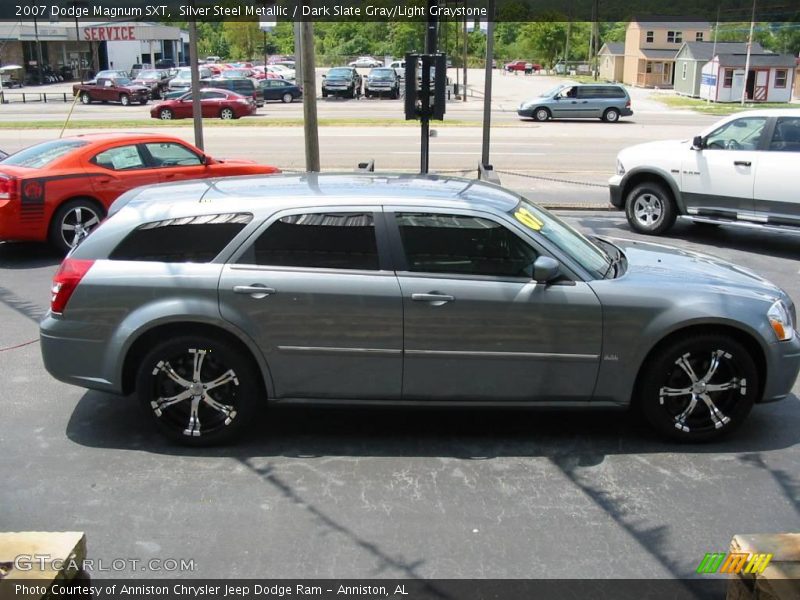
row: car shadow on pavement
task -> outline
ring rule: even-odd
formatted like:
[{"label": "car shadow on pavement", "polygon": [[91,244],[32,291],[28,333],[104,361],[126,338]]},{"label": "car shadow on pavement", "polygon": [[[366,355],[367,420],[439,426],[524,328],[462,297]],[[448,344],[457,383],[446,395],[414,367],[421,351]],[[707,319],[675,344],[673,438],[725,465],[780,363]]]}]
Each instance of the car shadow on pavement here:
[{"label": "car shadow on pavement", "polygon": [[87,447],[142,450],[160,454],[238,457],[406,456],[487,459],[498,457],[546,457],[556,460],[567,459],[580,467],[601,463],[606,455],[663,453],[686,454],[708,453],[723,454],[750,454],[788,448],[800,442],[800,414],[797,398],[793,395],[779,402],[756,406],[740,428],[723,439],[708,443],[678,443],[661,438],[640,419],[635,411],[617,411],[438,408],[389,408],[270,406],[263,408],[244,437],[235,445],[204,448],[190,448],[170,443],[158,434],[134,397],[123,398],[89,390],[81,397],[67,425],[66,435],[74,442]]},{"label": "car shadow on pavement", "polygon": [[5,269],[30,269],[58,265],[64,258],[46,244],[29,242],[4,242],[0,244],[0,268]]}]

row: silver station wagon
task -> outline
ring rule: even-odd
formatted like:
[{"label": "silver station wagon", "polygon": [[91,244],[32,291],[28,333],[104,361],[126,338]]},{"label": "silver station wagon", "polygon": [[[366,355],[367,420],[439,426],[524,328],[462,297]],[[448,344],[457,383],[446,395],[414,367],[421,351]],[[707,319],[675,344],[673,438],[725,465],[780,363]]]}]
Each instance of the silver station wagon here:
[{"label": "silver station wagon", "polygon": [[125,194],[112,206],[110,217],[67,256],[54,278],[51,310],[41,324],[41,346],[46,370],[64,382],[117,394],[134,393],[162,433],[190,445],[227,441],[251,423],[259,402],[614,408],[637,407],[658,432],[677,438],[703,441],[739,426],[755,403],[780,399],[791,391],[800,363],[794,304],[782,290],[752,272],[714,258],[655,244],[586,237],[524,198],[494,185],[453,178],[371,174],[309,175],[197,181],[141,188]]}]

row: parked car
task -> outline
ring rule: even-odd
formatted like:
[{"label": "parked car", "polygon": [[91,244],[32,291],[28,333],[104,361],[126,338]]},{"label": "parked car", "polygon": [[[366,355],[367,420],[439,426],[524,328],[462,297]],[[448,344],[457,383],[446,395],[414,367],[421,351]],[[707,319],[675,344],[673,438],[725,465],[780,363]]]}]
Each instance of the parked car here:
[{"label": "parked car", "polygon": [[381,62],[371,57],[367,56],[362,56],[353,61],[347,64],[348,66],[358,68],[372,68],[382,66]]},{"label": "parked car", "polygon": [[150,91],[148,87],[136,84],[127,78],[117,77],[119,78],[98,78],[95,83],[78,84],[76,89],[82,104],[88,105],[94,102],[118,102],[125,107],[133,103],[146,104],[150,96]]},{"label": "parked car", "polygon": [[267,72],[277,76],[278,78],[289,81],[296,81],[296,72],[295,70],[284,65],[270,65],[265,68]]},{"label": "parked car", "polygon": [[795,181],[800,163],[800,115],[793,109],[768,109],[737,113],[721,120],[704,130],[692,140],[658,141],[626,148],[617,156],[617,172],[609,181],[612,205],[625,210],[629,225],[638,232],[657,235],[666,232],[679,216],[697,223],[728,224],[766,229],[800,228],[800,208]]},{"label": "parked car", "polygon": [[301,175],[249,178],[138,188],[117,201],[104,225],[78,245],[54,275],[50,310],[41,323],[41,350],[46,369],[60,381],[113,394],[136,394],[155,425],[171,439],[195,446],[231,440],[254,422],[260,403],[300,404],[360,402],[413,405],[558,407],[624,409],[634,405],[660,434],[693,442],[715,438],[740,426],[754,404],[787,397],[800,369],[800,346],[791,299],[783,290],[748,270],[709,256],[643,242],[588,238],[515,193],[472,180],[406,175]]},{"label": "parked car", "polygon": [[504,67],[505,70],[510,72],[517,71],[539,72],[543,67],[538,63],[534,63],[530,61],[520,60],[516,60],[506,64]]},{"label": "parked car", "polygon": [[263,106],[264,102],[264,98],[259,85],[259,81],[248,78],[238,78],[217,77],[203,80],[200,83],[202,87],[223,89],[240,94],[252,99],[258,107]]},{"label": "parked car", "polygon": [[552,118],[598,118],[608,122],[617,122],[620,118],[632,115],[631,100],[626,89],[622,85],[612,84],[580,84],[564,83],[549,90],[539,97],[521,103],[517,112],[520,117],[532,118],[538,121],[546,121]]},{"label": "parked car", "polygon": [[123,193],[138,186],[168,181],[250,174],[265,174],[277,172],[277,168],[241,160],[216,160],[176,137],[151,134],[98,133],[63,138],[41,143],[17,152],[0,162],[0,240],[47,241],[64,253],[99,223],[113,201]]},{"label": "parked car", "polygon": [[372,69],[368,75],[365,84],[364,93],[365,97],[387,95],[394,100],[400,97],[400,81],[393,68],[385,67],[378,67]]},{"label": "parked car", "polygon": [[291,82],[279,79],[266,79],[259,82],[259,88],[263,96],[264,101],[271,100],[279,100],[285,103],[290,103],[303,96],[301,88]]},{"label": "parked car", "polygon": [[[200,89],[202,118],[219,118],[225,120],[236,119],[255,114],[257,107],[252,97],[246,97],[240,94],[223,89],[209,88]],[[193,94],[189,92],[177,99],[163,101],[153,106],[150,112],[152,119],[169,120],[188,118],[193,118]]]},{"label": "parked car", "polygon": [[[191,88],[191,68],[185,67],[179,69],[174,77],[170,81],[168,86],[170,91]],[[213,77],[214,75],[211,69],[202,65],[199,69],[199,79],[207,79]]]},{"label": "parked car", "polygon": [[167,91],[170,78],[168,71],[152,69],[140,71],[137,77],[132,82],[135,84],[148,87],[151,99],[158,99]]},{"label": "parked car", "polygon": [[394,69],[399,79],[404,80],[405,78],[405,73],[406,63],[404,59],[399,61],[395,61],[391,62],[388,66],[393,69]]},{"label": "parked car", "polygon": [[362,91],[362,77],[354,67],[336,67],[329,70],[323,79],[322,86],[322,97],[324,98],[330,95],[337,95],[345,97],[360,98]]},{"label": "parked car", "polygon": [[159,70],[163,70],[174,69],[177,65],[173,59],[160,59],[155,62],[155,68]]}]

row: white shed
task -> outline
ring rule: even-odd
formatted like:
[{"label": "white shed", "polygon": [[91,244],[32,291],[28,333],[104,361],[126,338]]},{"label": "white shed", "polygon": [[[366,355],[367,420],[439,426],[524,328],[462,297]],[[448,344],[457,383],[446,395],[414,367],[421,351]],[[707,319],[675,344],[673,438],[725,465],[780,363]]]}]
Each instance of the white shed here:
[{"label": "white shed", "polygon": [[790,55],[770,53],[750,54],[749,72],[745,75],[746,53],[736,54],[719,54],[703,66],[701,78],[700,97],[717,102],[739,102],[745,89],[745,100],[751,102],[790,102],[794,80],[795,58]]}]

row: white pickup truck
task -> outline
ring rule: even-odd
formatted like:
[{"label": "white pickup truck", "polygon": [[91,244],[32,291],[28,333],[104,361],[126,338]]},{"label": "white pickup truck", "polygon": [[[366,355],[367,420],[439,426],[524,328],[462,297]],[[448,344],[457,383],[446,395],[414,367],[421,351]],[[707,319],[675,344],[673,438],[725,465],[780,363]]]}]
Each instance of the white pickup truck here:
[{"label": "white pickup truck", "polygon": [[617,156],[617,173],[609,179],[610,200],[615,207],[625,210],[627,219],[632,228],[640,233],[657,235],[666,232],[679,216],[699,223],[730,224],[770,228],[800,227],[800,188],[795,184],[800,170],[800,111],[788,109],[768,109],[737,113],[718,122],[690,140],[653,142],[625,148]]}]

